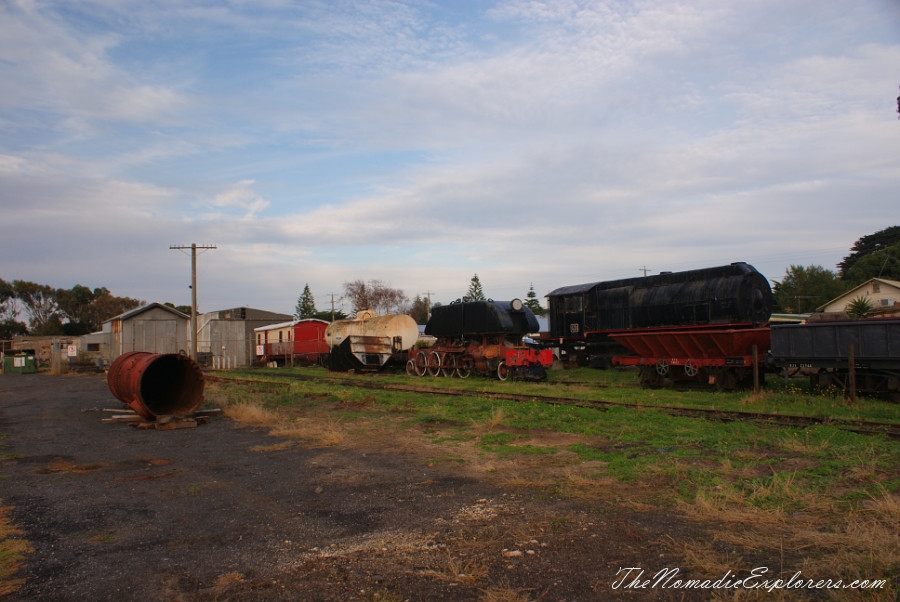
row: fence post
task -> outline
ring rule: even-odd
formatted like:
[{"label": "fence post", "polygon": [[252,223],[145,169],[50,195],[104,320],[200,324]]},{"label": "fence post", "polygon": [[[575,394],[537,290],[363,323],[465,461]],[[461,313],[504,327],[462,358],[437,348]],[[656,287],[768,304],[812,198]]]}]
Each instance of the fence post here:
[{"label": "fence post", "polygon": [[856,378],[855,369],[854,346],[852,343],[848,345],[848,367],[849,381],[848,385],[850,397],[850,402],[855,405],[856,401]]},{"label": "fence post", "polygon": [[758,359],[758,350],[757,345],[752,345],[752,364],[753,374],[754,390],[754,394],[759,394],[760,392],[759,364]]}]

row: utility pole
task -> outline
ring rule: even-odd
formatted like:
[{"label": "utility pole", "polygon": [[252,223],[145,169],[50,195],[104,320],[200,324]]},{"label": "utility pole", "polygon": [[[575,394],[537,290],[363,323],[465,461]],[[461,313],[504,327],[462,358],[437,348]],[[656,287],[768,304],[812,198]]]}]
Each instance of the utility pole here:
[{"label": "utility pole", "polygon": [[434,294],[430,291],[426,291],[426,321],[430,320],[431,314],[431,295]]},{"label": "utility pole", "polygon": [[196,362],[198,350],[197,340],[198,336],[197,319],[198,306],[197,301],[196,270],[196,263],[197,249],[206,250],[217,249],[216,245],[198,245],[194,243],[189,246],[183,245],[170,245],[170,250],[182,250],[191,249],[191,279],[192,301],[191,320],[190,324],[191,330],[191,351],[190,358]]}]

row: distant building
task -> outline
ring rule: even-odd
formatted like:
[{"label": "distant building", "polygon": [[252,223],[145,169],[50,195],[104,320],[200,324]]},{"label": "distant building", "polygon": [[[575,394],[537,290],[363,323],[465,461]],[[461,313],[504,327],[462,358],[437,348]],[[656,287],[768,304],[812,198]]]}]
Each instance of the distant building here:
[{"label": "distant building", "polygon": [[830,313],[846,312],[849,305],[857,298],[866,298],[873,309],[873,315],[900,315],[900,282],[879,278],[873,278],[817,308],[817,312]]},{"label": "distant building", "polygon": [[254,329],[292,320],[291,315],[244,307],[235,308],[206,313],[198,315],[198,363],[216,368],[230,368],[250,365],[255,357],[255,344]]}]

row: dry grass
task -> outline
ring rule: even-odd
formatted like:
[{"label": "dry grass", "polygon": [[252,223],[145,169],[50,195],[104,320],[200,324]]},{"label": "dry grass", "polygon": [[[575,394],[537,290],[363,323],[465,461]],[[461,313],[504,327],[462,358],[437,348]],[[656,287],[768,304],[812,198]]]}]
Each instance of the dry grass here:
[{"label": "dry grass", "polygon": [[243,574],[239,572],[228,572],[217,577],[214,583],[214,587],[226,587],[233,584],[243,582],[245,578]]},{"label": "dry grass", "polygon": [[18,591],[24,583],[24,579],[15,577],[16,573],[21,569],[25,556],[34,550],[26,540],[20,539],[16,536],[21,535],[21,531],[12,525],[8,516],[10,508],[0,506],[0,598]]},{"label": "dry grass", "polygon": [[244,401],[225,406],[223,409],[223,413],[234,420],[243,424],[251,426],[272,426],[280,420],[277,413],[264,407],[258,403]]},{"label": "dry grass", "polygon": [[273,427],[269,434],[280,437],[288,437],[310,441],[318,445],[335,446],[344,443],[347,433],[345,427],[338,421],[332,419],[322,420],[300,417],[286,422],[282,421],[278,424],[268,425]]},{"label": "dry grass", "polygon": [[530,602],[535,599],[528,593],[532,590],[515,588],[508,586],[499,586],[481,590],[481,594],[479,597],[479,602]]},{"label": "dry grass", "polygon": [[505,412],[503,407],[496,407],[492,409],[491,416],[486,421],[479,423],[473,425],[476,430],[481,432],[494,430],[501,426],[505,417]]}]

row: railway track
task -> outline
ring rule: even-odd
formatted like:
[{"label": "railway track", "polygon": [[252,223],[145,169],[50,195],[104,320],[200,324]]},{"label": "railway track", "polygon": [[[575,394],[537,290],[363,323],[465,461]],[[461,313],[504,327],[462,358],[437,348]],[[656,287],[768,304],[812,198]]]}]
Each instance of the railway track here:
[{"label": "railway track", "polygon": [[485,390],[457,390],[434,387],[383,382],[376,378],[365,379],[332,375],[322,376],[295,374],[266,375],[277,380],[266,380],[230,378],[207,374],[208,380],[222,382],[235,382],[263,386],[285,386],[292,380],[315,382],[377,390],[410,392],[424,395],[447,396],[479,396],[510,401],[529,402],[535,401],[548,404],[597,409],[606,409],[614,407],[659,411],[672,416],[693,417],[722,421],[746,421],[771,425],[801,428],[824,425],[855,433],[870,435],[883,435],[895,439],[900,438],[900,423],[844,419],[828,417],[776,414],[746,411],[645,404],[608,400],[589,400],[558,395],[518,394]]}]

